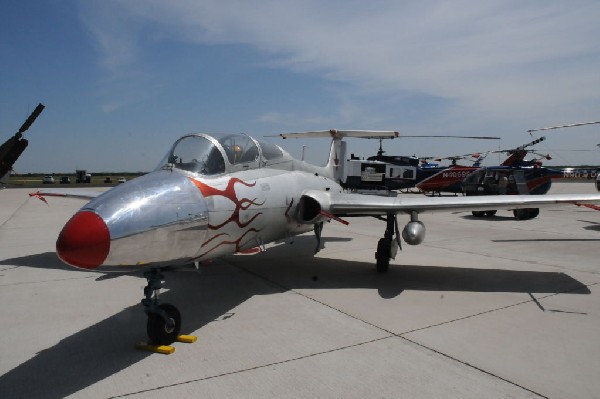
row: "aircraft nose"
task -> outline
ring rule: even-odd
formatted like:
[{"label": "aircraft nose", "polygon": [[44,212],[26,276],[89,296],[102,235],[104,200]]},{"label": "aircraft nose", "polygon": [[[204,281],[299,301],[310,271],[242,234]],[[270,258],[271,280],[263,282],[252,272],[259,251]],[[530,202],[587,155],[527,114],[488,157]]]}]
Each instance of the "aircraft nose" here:
[{"label": "aircraft nose", "polygon": [[56,250],[58,255],[64,262],[76,267],[88,269],[95,269],[103,263],[109,253],[110,245],[110,234],[107,226],[103,219],[95,213],[90,211],[80,211],[69,220],[60,233],[56,243]]}]

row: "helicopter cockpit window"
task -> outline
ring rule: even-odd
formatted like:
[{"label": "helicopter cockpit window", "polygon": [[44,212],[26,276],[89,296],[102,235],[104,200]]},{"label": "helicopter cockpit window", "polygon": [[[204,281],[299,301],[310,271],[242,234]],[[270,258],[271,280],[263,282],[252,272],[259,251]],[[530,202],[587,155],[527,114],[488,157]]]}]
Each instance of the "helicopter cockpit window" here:
[{"label": "helicopter cockpit window", "polygon": [[229,162],[234,165],[236,164],[256,161],[259,155],[258,148],[253,140],[249,136],[241,134],[223,136],[219,141],[222,145],[227,155]]},{"label": "helicopter cockpit window", "polygon": [[207,175],[213,175],[225,172],[225,164],[223,156],[217,147],[210,141],[204,137],[196,136],[187,136],[178,141],[169,155],[168,163],[172,164],[174,168],[176,168],[192,172]]},{"label": "helicopter cockpit window", "polygon": [[404,169],[402,177],[405,179],[414,179],[414,171],[411,169]]}]

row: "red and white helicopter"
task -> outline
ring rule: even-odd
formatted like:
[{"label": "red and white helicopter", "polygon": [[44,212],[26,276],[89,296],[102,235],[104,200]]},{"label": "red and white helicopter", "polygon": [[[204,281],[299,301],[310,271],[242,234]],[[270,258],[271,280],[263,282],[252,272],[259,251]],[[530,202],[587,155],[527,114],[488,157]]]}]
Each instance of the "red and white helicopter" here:
[{"label": "red and white helicopter", "polygon": [[[170,344],[177,338],[181,324],[180,312],[172,305],[159,303],[157,294],[163,283],[161,268],[184,266],[229,254],[248,251],[280,239],[314,230],[318,249],[323,222],[332,220],[347,223],[343,218],[366,216],[376,217],[385,222],[385,230],[375,252],[377,271],[385,272],[403,240],[410,245],[419,245],[425,239],[425,228],[418,215],[424,212],[449,212],[459,210],[513,209],[548,206],[560,203],[600,203],[600,194],[580,195],[453,197],[385,197],[348,193],[338,183],[345,152],[344,137],[390,137],[398,133],[382,131],[328,131],[281,134],[282,138],[330,137],[332,141],[328,163],[323,168],[294,159],[279,146],[256,140],[244,134],[236,134],[218,137],[206,134],[189,134],[177,140],[154,171],[115,187],[101,194],[71,190],[39,192],[30,195],[42,197],[47,195],[92,198],[67,222],[57,239],[56,248],[59,257],[66,263],[79,268],[94,270],[144,270],[148,283],[144,290],[145,298],[141,301],[148,316],[147,333],[154,344]],[[409,220],[401,232],[398,227],[397,214],[407,215]]]}]

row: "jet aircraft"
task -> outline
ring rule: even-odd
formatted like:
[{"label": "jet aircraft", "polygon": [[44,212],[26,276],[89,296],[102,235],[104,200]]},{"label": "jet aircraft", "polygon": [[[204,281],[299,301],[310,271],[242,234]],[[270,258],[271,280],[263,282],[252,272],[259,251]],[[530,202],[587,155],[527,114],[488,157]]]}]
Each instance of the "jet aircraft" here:
[{"label": "jet aircraft", "polygon": [[[320,167],[294,159],[279,146],[240,133],[218,137],[202,133],[185,135],[176,141],[154,171],[99,194],[65,190],[31,193],[32,196],[71,196],[91,199],[64,226],[57,239],[56,248],[58,256],[67,264],[89,270],[143,270],[147,281],[142,302],[147,316],[147,334],[154,344],[170,344],[177,338],[181,327],[181,315],[174,305],[159,302],[158,293],[163,284],[163,268],[188,266],[220,256],[265,248],[265,244],[314,230],[318,252],[323,223],[331,220],[346,224],[351,217],[377,217],[385,223],[383,238],[379,240],[375,254],[377,272],[385,272],[401,245],[401,238],[409,245],[419,245],[425,239],[425,225],[418,219],[422,212],[448,212],[460,210],[511,209],[548,206],[563,203],[600,203],[600,194],[578,195],[455,197],[388,197],[348,193],[339,185],[340,161],[345,155],[345,137],[388,137],[395,132],[330,130],[313,132],[281,134],[282,138],[330,137],[332,141],[327,165]],[[409,220],[401,232],[398,226],[397,214],[407,215]]]}]

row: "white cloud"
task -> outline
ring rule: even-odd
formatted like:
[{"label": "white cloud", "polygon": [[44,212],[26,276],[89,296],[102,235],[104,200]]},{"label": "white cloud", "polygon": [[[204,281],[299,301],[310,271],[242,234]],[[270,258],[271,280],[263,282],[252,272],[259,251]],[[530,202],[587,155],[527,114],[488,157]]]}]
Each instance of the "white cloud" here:
[{"label": "white cloud", "polygon": [[[116,68],[133,62],[141,30],[152,30],[154,35],[200,44],[247,44],[271,56],[270,66],[319,75],[323,78],[346,83],[355,92],[393,96],[399,93],[417,94],[442,99],[448,103],[447,113],[435,121],[423,121],[424,125],[448,126],[461,129],[489,124],[493,121],[508,120],[525,130],[538,121],[568,123],[591,118],[600,103],[600,24],[600,3],[596,1],[444,1],[407,2],[403,1],[302,1],[229,2],[186,0],[164,2],[159,0],[95,2],[94,11],[85,13],[88,25],[103,49],[106,66]],[[338,117],[350,119],[363,105],[356,98],[340,103]],[[263,121],[282,121],[291,117],[274,113],[262,116]]]},{"label": "white cloud", "polygon": [[[246,43],[273,54],[275,64],[300,71],[317,72],[330,78],[353,82],[366,88],[420,91],[436,96],[475,99],[483,92],[489,94],[485,86],[539,88],[548,77],[577,83],[585,73],[598,84],[599,78],[596,67],[583,70],[577,63],[559,63],[579,57],[593,57],[585,62],[598,64],[600,54],[598,45],[600,4],[596,2],[501,1],[419,2],[296,2],[274,1],[253,2],[237,1],[228,2],[184,0],[180,1],[131,1],[95,3],[94,18],[99,18],[99,24],[88,24],[105,51],[108,65],[113,66],[130,62],[135,53],[134,43],[144,20],[156,30],[185,40],[203,43]],[[542,70],[542,80],[536,75]]]},{"label": "white cloud", "polygon": [[80,18],[84,26],[88,29],[95,39],[98,51],[101,56],[101,62],[103,67],[111,71],[115,71],[122,67],[129,65],[135,61],[137,54],[137,31],[135,21],[128,20],[129,13],[124,14],[115,9],[115,3],[110,1],[103,2],[83,2],[80,6]]}]

